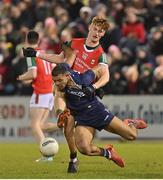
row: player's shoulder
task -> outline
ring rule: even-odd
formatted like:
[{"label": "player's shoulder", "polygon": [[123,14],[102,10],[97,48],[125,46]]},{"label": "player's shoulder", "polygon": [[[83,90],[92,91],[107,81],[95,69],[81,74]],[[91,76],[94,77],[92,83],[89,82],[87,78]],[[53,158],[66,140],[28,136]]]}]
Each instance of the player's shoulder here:
[{"label": "player's shoulder", "polygon": [[100,53],[104,53],[104,51],[101,45],[100,44],[97,48],[97,49]]}]

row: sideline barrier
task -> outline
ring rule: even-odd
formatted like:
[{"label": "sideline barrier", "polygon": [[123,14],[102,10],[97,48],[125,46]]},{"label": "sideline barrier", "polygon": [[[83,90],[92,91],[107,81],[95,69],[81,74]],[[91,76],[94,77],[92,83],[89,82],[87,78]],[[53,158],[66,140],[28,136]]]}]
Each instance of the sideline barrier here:
[{"label": "sideline barrier", "polygon": [[[163,134],[162,130],[163,128],[163,96],[113,96],[109,95],[104,97],[103,102],[113,113],[122,119],[127,118],[141,118],[145,119],[148,123],[148,129],[140,130],[138,138],[163,138]],[[0,141],[33,141],[31,130],[29,126],[29,119],[28,115],[29,107],[28,109],[30,97],[0,97]],[[118,138],[120,137],[104,131],[98,132],[97,130],[96,137],[101,138]],[[63,139],[63,135],[62,131],[58,131],[51,135],[55,137]],[[49,118],[50,121],[57,121],[52,111]]]},{"label": "sideline barrier", "polygon": [[[104,100],[103,98],[103,103],[117,116],[122,119],[129,118],[138,118],[146,120],[148,124],[148,128],[141,130],[138,131],[138,138],[146,138],[144,139],[151,138],[157,138],[162,139],[163,137],[163,96],[159,95],[159,96],[154,95],[152,96],[147,95],[139,96],[134,95],[124,96],[112,96],[108,95],[110,96],[105,96]],[[97,136],[101,138],[116,137],[118,136],[110,133],[106,133],[105,131],[100,131],[102,132],[97,132]]]},{"label": "sideline barrier", "polygon": [[[19,97],[0,97],[0,141],[34,141],[34,138],[33,138],[31,129],[29,125],[29,105],[30,97],[25,97],[21,96]],[[54,133],[50,134],[50,136],[52,136],[60,138],[60,136],[63,140],[63,134],[61,131],[57,131]],[[49,120],[53,122],[56,122],[56,119],[54,114],[53,111],[52,111],[49,116]]]}]

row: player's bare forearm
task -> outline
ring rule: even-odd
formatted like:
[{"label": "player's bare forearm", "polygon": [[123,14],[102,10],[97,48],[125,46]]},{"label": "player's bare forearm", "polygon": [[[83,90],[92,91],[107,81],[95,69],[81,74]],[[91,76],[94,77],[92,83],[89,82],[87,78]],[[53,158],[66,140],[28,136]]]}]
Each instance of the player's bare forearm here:
[{"label": "player's bare forearm", "polygon": [[22,81],[23,84],[28,85],[32,83],[33,79],[29,80],[26,80]]},{"label": "player's bare forearm", "polygon": [[59,91],[55,88],[55,92],[54,105],[55,109],[53,110],[55,110],[55,114],[57,115],[62,112],[66,109],[66,105],[64,95],[65,94]]},{"label": "player's bare forearm", "polygon": [[108,65],[98,64],[100,65],[98,65],[94,68],[92,69],[94,72],[96,76],[97,80],[93,85],[96,89],[97,89],[104,86],[105,84],[109,82],[110,76],[109,72]]},{"label": "player's bare forearm", "polygon": [[38,57],[52,63],[57,63],[55,64],[60,63],[64,62],[64,57],[62,53],[60,54],[47,54],[39,52],[38,54],[37,52],[37,57]]},{"label": "player's bare forearm", "polygon": [[36,78],[37,74],[37,71],[32,69],[33,70],[30,70],[21,75],[20,74],[17,78],[17,80],[24,81],[29,81],[30,80],[31,81]]},{"label": "player's bare forearm", "polygon": [[65,57],[67,65],[68,63],[71,68],[75,60],[76,56],[76,52],[70,47],[66,47],[64,50]]}]

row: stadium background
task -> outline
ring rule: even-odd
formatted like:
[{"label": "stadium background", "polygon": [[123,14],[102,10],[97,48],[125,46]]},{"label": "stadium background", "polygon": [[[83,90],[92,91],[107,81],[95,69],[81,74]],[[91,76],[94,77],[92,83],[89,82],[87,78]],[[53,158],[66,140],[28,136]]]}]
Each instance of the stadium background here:
[{"label": "stadium background", "polygon": [[[15,146],[14,142],[22,143],[22,148],[27,146],[25,143],[33,141],[28,121],[28,109],[29,99],[32,92],[31,86],[25,85],[20,82],[16,81],[16,77],[27,70],[26,62],[22,54],[21,49],[23,46],[26,32],[33,29],[40,33],[41,38],[40,47],[51,53],[61,53],[61,42],[66,41],[70,41],[72,37],[86,37],[88,30],[88,25],[92,17],[96,15],[102,15],[106,17],[110,23],[110,29],[101,40],[101,44],[109,58],[111,79],[110,81],[104,88],[106,94],[103,101],[114,113],[122,118],[128,117],[143,118],[148,122],[149,126],[147,129],[140,132],[138,139],[147,139],[141,144],[149,145],[149,156],[156,150],[150,151],[157,141],[157,148],[161,153],[163,135],[162,131],[163,125],[163,38],[163,0],[85,0],[81,1],[73,0],[2,0],[0,3],[0,143],[0,161],[3,162],[3,154],[8,143],[11,150]],[[153,177],[149,167],[147,174],[144,170],[144,175],[136,176],[136,172],[129,176],[124,176],[120,173],[116,176],[103,176],[114,178],[163,178],[163,174],[153,170]],[[96,139],[116,139],[116,143],[123,139],[110,134],[108,135],[104,132],[97,132]],[[161,154],[156,154],[156,159],[160,159],[160,164],[153,161],[153,165],[158,169],[163,168]],[[61,131],[50,135],[55,137],[61,143],[65,141]],[[12,173],[7,176],[0,171],[0,178],[11,178]],[[51,121],[56,120],[53,112],[50,116]],[[91,178],[102,178],[102,176],[87,176]],[[15,177],[25,178],[29,176],[22,176],[20,172],[20,176],[12,176]],[[140,163],[147,159],[144,154]],[[43,177],[47,179],[52,176],[37,176],[39,178]],[[75,176],[75,178],[83,178],[86,176]],[[131,149],[130,144],[124,144]],[[37,151],[35,145],[32,151]],[[132,165],[132,155],[129,160]],[[36,177],[31,175],[29,178]],[[7,167],[1,164],[1,167]],[[67,152],[69,151],[64,147]],[[55,177],[51,177],[56,178],[63,176]]]}]

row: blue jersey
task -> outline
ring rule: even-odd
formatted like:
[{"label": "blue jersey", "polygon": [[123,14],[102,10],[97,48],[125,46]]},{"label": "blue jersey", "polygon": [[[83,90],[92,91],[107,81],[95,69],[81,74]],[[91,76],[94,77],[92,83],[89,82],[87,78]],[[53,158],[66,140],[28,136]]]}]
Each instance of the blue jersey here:
[{"label": "blue jersey", "polygon": [[81,111],[88,107],[88,105],[91,105],[97,103],[97,99],[95,96],[94,98],[90,100],[82,90],[83,85],[84,86],[88,86],[93,83],[93,82],[95,79],[95,75],[93,71],[91,70],[86,71],[86,72],[81,74],[72,70],[68,65],[69,64],[64,64],[72,79],[73,80],[77,87],[66,87],[65,90],[65,95],[67,106],[70,110],[75,111]]},{"label": "blue jersey", "polygon": [[71,113],[74,117],[77,122],[77,126],[78,125],[90,126],[96,129],[101,130],[109,123],[110,123],[114,116],[97,98],[96,95],[93,99],[89,99],[86,95],[82,90],[82,86],[87,86],[91,84],[92,84],[95,79],[95,75],[93,71],[91,70],[86,71],[86,72],[81,74],[70,69],[70,67],[66,63],[65,66],[69,72],[72,79],[77,86],[78,87],[68,87],[68,85],[65,89],[65,95],[67,108],[70,109]]}]

